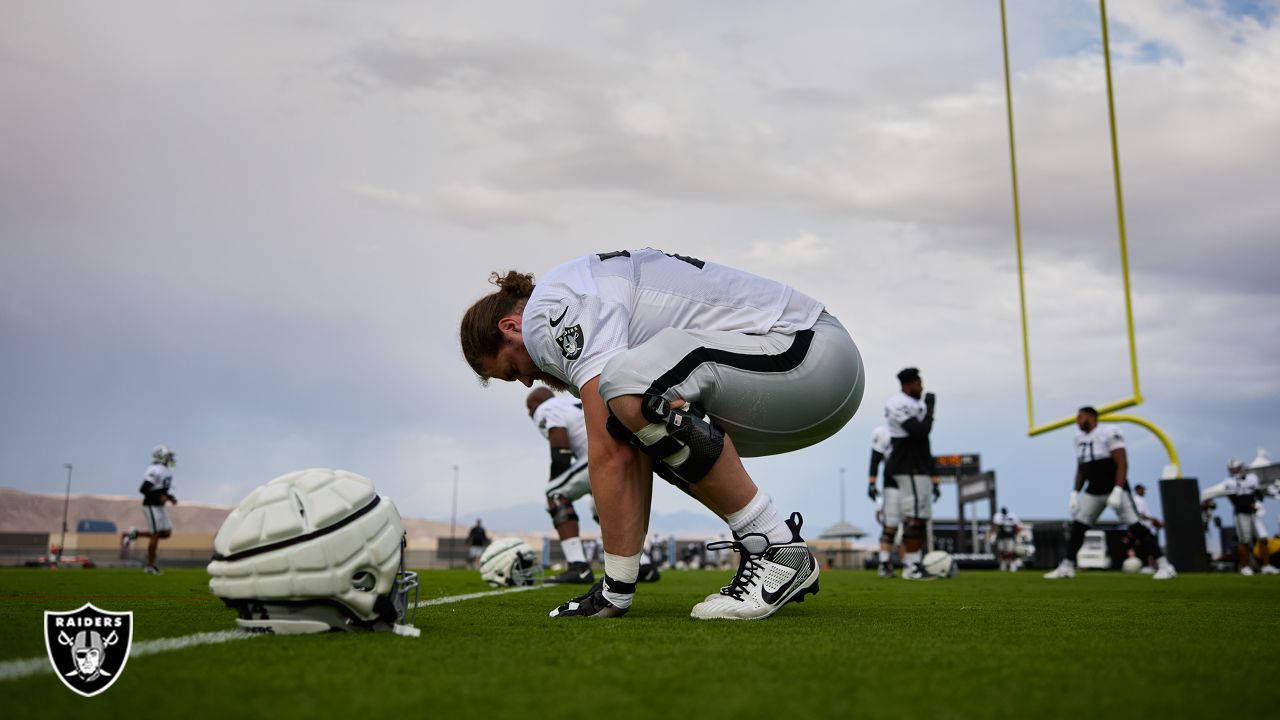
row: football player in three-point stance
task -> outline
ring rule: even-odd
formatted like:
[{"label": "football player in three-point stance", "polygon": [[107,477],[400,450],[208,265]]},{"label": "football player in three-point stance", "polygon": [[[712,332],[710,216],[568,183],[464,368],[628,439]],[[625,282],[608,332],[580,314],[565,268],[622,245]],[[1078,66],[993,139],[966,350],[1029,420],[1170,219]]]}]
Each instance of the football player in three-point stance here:
[{"label": "football player in three-point stance", "polygon": [[[594,584],[594,573],[585,555],[579,533],[579,518],[572,503],[591,493],[587,459],[587,436],[581,402],[571,398],[557,397],[548,388],[540,386],[533,389],[526,398],[526,407],[533,421],[550,446],[551,458],[550,477],[546,489],[547,506],[568,566],[560,575],[546,579],[547,583]],[[641,558],[640,581],[656,581],[660,574],[646,553]]]},{"label": "football player in three-point stance", "polygon": [[1262,552],[1261,563],[1255,562],[1253,550],[1259,539],[1266,539],[1257,533],[1256,504],[1263,496],[1257,475],[1246,471],[1242,462],[1234,458],[1228,461],[1228,477],[1223,481],[1203,491],[1201,495],[1202,506],[1207,507],[1214,498],[1226,496],[1233,506],[1237,536],[1237,559],[1240,575],[1255,575],[1255,565],[1262,574],[1276,574],[1280,571],[1270,564],[1270,554],[1267,542],[1261,544]]},{"label": "football player in three-point stance", "polygon": [[1073,489],[1069,501],[1069,511],[1073,519],[1067,555],[1057,568],[1043,576],[1049,579],[1074,578],[1075,559],[1083,543],[1085,534],[1106,507],[1111,507],[1121,521],[1127,525],[1143,555],[1155,556],[1158,567],[1153,579],[1163,580],[1175,577],[1177,572],[1163,555],[1154,537],[1142,523],[1127,484],[1127,457],[1123,437],[1118,428],[1112,425],[1099,425],[1097,409],[1086,405],[1078,410],[1076,423],[1080,431],[1075,437],[1075,451],[1077,466]]},{"label": "football player in three-point stance", "polygon": [[156,563],[159,539],[171,537],[172,525],[165,506],[167,502],[175,505],[179,502],[172,493],[173,468],[176,464],[175,454],[165,444],[153,448],[152,463],[144,472],[144,480],[140,490],[143,495],[143,512],[147,530],[140,530],[132,526],[121,538],[122,558],[137,537],[148,537],[147,562],[144,569],[147,574],[162,574]]},{"label": "football player in three-point stance", "polygon": [[921,566],[922,548],[926,543],[932,504],[941,495],[929,438],[934,418],[934,394],[923,394],[923,383],[918,370],[912,367],[903,369],[897,376],[902,390],[887,399],[885,411],[892,447],[886,466],[886,476],[893,480],[898,501],[892,502],[886,489],[885,528],[902,525],[903,532],[904,568],[902,578],[907,579],[926,579],[928,575]]},{"label": "football player in three-point stance", "polygon": [[732,582],[693,607],[694,618],[754,619],[767,617],[785,604],[817,591],[818,566],[802,537],[800,513],[781,518],[769,497],[759,490],[742,465],[741,457],[783,453],[812,445],[838,432],[856,412],[864,385],[861,357],[850,335],[820,303],[780,283],[698,259],[647,249],[579,257],[551,270],[534,287],[533,276],[516,272],[490,276],[499,289],[470,306],[461,322],[463,356],[482,381],[496,379],[568,389],[582,400],[586,420],[591,484],[601,523],[605,554],[605,577],[586,593],[553,610],[551,616],[621,616],[632,606],[649,516],[654,472],[689,493],[728,523],[736,539],[726,542],[739,552],[739,566]]}]

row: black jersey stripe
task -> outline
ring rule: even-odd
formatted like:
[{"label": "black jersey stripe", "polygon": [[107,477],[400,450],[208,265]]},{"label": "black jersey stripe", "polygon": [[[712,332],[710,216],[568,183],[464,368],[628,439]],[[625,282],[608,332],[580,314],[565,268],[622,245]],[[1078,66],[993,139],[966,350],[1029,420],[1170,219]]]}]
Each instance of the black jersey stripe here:
[{"label": "black jersey stripe", "polygon": [[751,372],[768,373],[784,373],[793,370],[803,362],[812,343],[815,331],[808,329],[794,333],[792,345],[784,352],[772,355],[738,353],[703,346],[690,351],[674,366],[656,379],[649,388],[648,394],[662,395],[672,387],[681,384],[702,364],[713,363]]}]

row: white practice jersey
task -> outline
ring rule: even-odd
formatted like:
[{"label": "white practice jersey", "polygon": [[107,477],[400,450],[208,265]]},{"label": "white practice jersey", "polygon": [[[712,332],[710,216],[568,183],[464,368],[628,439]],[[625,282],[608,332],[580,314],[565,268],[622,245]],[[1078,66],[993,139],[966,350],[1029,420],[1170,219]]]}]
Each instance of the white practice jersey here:
[{"label": "white practice jersey", "polygon": [[1075,451],[1077,462],[1083,464],[1111,459],[1111,450],[1125,448],[1123,436],[1118,427],[1111,425],[1105,425],[1100,424],[1088,433],[1078,432],[1075,438]]},{"label": "white practice jersey", "polygon": [[1016,537],[1019,520],[1015,513],[1010,512],[1006,513],[997,512],[992,518],[992,526],[996,529],[998,537]]},{"label": "white practice jersey", "polygon": [[927,407],[923,400],[915,398],[903,392],[897,392],[886,401],[885,410],[885,416],[888,424],[887,431],[891,438],[904,438],[910,434],[902,425],[911,419],[923,422],[927,413]]},{"label": "white practice jersey", "polygon": [[883,456],[888,457],[892,449],[890,433],[887,427],[882,425],[874,428],[871,437],[871,446],[872,450],[879,453]]},{"label": "white practice jersey", "polygon": [[569,384],[575,391],[600,374],[607,361],[622,351],[645,343],[663,329],[710,330],[760,335],[775,331],[790,334],[813,327],[825,306],[784,284],[731,268],[691,258],[670,255],[651,249],[583,256],[559,266],[539,277],[522,317],[524,344],[534,362],[544,371]]},{"label": "white practice jersey", "polygon": [[569,397],[555,396],[541,403],[534,411],[532,419],[544,438],[549,438],[549,433],[552,428],[564,428],[568,434],[571,452],[580,460],[587,460],[587,435],[581,401]]},{"label": "white practice jersey", "polygon": [[149,466],[144,473],[144,480],[150,481],[156,490],[163,489],[167,491],[171,488],[173,475],[171,469],[165,465],[157,463]]},{"label": "white practice jersey", "polygon": [[1220,483],[1204,490],[1201,494],[1201,501],[1226,496],[1231,501],[1234,511],[1238,514],[1251,514],[1255,511],[1256,497],[1259,484],[1259,480],[1256,474],[1248,473],[1242,477],[1230,476]]},{"label": "white practice jersey", "polygon": [[152,485],[152,491],[144,500],[144,504],[163,504],[163,501],[155,502],[171,491],[173,478],[172,469],[164,464],[153,463],[144,472],[144,481],[149,481]]},{"label": "white practice jersey", "polygon": [[1074,447],[1076,459],[1084,478],[1084,488],[1087,493],[1095,495],[1109,494],[1115,486],[1117,467],[1111,455],[1111,451],[1125,448],[1124,437],[1117,426],[1100,424],[1088,433],[1078,432],[1074,441]]}]

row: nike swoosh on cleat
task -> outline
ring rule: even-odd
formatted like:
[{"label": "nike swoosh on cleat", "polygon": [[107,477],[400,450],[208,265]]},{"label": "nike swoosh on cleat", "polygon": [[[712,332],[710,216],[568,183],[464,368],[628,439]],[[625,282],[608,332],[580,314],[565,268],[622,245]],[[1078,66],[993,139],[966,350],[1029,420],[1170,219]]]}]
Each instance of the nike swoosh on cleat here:
[{"label": "nike swoosh on cleat", "polygon": [[795,576],[789,582],[784,584],[775,591],[771,592],[765,587],[761,585],[761,598],[771,605],[776,604],[785,595],[787,590],[794,587],[810,575],[815,563],[814,559],[810,556],[808,566],[804,572],[797,572]]},{"label": "nike swoosh on cleat", "polygon": [[562,322],[564,318],[567,313],[567,306],[558,317],[550,321],[550,327],[556,327]]}]

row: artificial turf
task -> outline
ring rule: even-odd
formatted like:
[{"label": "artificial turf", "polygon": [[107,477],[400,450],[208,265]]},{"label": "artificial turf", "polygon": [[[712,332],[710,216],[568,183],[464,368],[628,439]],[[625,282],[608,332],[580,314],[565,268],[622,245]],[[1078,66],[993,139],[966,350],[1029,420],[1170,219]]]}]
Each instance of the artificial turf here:
[{"label": "artificial turf", "polygon": [[[580,588],[554,587],[421,608],[417,617],[420,639],[364,634],[265,637],[135,657],[109,691],[89,699],[73,694],[49,671],[0,682],[0,705],[6,718],[82,717],[86,709],[117,716],[318,718],[399,714],[433,718],[665,718],[683,720],[729,717],[763,718],[890,717],[969,718],[1027,717],[1204,717],[1236,712],[1263,717],[1276,709],[1280,694],[1270,676],[1280,662],[1280,577],[1187,574],[1167,582],[1115,573],[1084,573],[1069,581],[1046,581],[1037,573],[966,572],[953,579],[923,583],[878,579],[872,571],[825,571],[820,593],[761,622],[708,622],[689,619],[689,607],[728,580],[729,571],[666,571],[659,583],[642,585],[632,613],[619,620],[549,619],[545,613]],[[88,601],[105,610],[134,612],[134,642],[234,628],[233,614],[208,594],[204,571],[176,569],[156,578],[137,571],[0,569],[0,662],[44,657],[43,610],[73,610]],[[423,571],[423,599],[487,590],[474,571]]]}]

